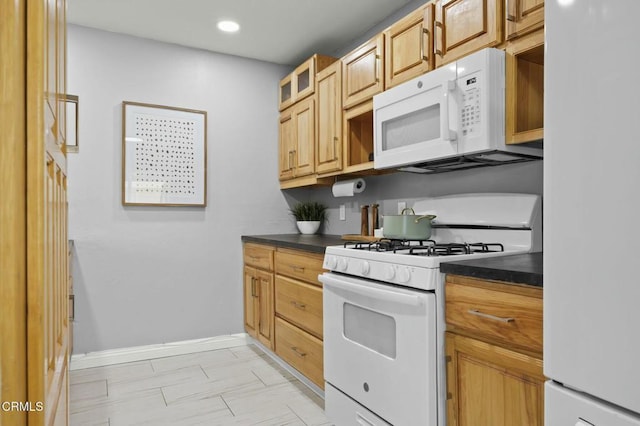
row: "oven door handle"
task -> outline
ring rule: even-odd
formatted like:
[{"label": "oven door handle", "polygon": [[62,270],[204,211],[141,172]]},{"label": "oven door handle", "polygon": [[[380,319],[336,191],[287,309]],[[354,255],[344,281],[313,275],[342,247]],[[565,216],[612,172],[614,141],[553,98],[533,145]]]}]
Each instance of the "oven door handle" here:
[{"label": "oven door handle", "polygon": [[413,306],[420,306],[424,304],[423,298],[418,295],[411,295],[394,291],[371,287],[366,285],[358,284],[352,281],[341,280],[327,274],[318,275],[318,279],[326,286],[332,287],[357,295],[369,297],[386,302],[392,302],[404,305]]}]

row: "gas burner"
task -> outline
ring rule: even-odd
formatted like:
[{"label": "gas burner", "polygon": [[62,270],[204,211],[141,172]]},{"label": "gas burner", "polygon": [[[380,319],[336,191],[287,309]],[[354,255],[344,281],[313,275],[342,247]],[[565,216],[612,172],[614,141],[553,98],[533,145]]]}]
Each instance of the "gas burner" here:
[{"label": "gas burner", "polygon": [[414,240],[392,239],[385,238],[372,242],[364,242],[348,241],[344,243],[344,247],[359,250],[382,252],[391,252],[396,253],[404,250],[408,250],[414,247],[423,247],[437,244],[434,240],[424,239],[426,240]]},{"label": "gas burner", "polygon": [[436,243],[436,244],[425,246],[415,246],[410,248],[408,254],[412,255],[431,256],[447,256],[467,254],[478,253],[501,252],[504,251],[503,245],[499,243]]}]

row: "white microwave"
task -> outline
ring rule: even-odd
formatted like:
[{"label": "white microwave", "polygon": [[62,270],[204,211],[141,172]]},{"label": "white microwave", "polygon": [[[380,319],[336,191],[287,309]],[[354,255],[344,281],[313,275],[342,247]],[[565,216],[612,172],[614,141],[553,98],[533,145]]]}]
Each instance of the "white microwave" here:
[{"label": "white microwave", "polygon": [[499,49],[487,48],[429,72],[375,96],[374,97],[374,169],[396,168],[406,171],[429,173],[534,160],[542,158],[543,152],[540,147],[505,145],[505,53]]}]

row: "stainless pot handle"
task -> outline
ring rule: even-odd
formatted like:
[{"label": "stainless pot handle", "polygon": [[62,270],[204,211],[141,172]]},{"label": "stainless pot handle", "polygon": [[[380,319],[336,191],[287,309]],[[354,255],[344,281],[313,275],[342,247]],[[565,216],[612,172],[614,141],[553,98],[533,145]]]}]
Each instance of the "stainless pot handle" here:
[{"label": "stainless pot handle", "polygon": [[415,211],[411,208],[409,207],[404,208],[401,212],[400,215],[404,215],[405,211],[410,211],[412,215],[415,215]]},{"label": "stainless pot handle", "polygon": [[437,217],[435,216],[437,215],[423,215],[415,219],[415,223],[417,223],[421,220],[423,219],[432,220]]}]

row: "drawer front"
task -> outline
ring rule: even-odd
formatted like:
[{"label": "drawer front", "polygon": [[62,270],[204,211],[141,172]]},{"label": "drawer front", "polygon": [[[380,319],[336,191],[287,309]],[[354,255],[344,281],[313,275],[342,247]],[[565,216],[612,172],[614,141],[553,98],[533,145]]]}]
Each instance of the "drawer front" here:
[{"label": "drawer front", "polygon": [[319,387],[324,389],[323,366],[323,346],[322,341],[292,325],[286,321],[276,317],[275,324],[276,350],[276,354],[300,372]]},{"label": "drawer front", "polygon": [[539,298],[531,294],[520,294],[470,285],[447,278],[445,289],[446,306],[445,311],[447,326],[464,330],[537,352],[542,352],[542,291]]},{"label": "drawer front", "polygon": [[267,270],[272,271],[274,267],[274,247],[248,243],[244,243],[244,264]]},{"label": "drawer front", "polygon": [[323,255],[319,254],[284,250],[278,250],[275,255],[276,274],[283,275],[317,285],[321,285],[317,276],[325,271],[322,269]]},{"label": "drawer front", "polygon": [[321,339],[322,339],[323,315],[323,309],[322,288],[297,281],[284,277],[279,276],[276,278],[275,303],[275,309],[277,314]]}]

